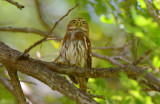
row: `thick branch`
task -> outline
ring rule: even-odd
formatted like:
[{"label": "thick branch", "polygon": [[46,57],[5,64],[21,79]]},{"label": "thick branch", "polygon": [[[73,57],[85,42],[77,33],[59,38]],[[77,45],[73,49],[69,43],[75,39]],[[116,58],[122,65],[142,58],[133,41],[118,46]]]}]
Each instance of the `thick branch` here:
[{"label": "thick branch", "polygon": [[[118,76],[121,71],[125,71],[127,75],[132,76],[138,76],[142,75],[142,79],[143,77],[147,82],[156,86],[160,88],[160,79],[156,77],[152,74],[147,72],[143,69],[133,65],[134,64],[127,65],[123,67],[117,68],[118,67],[104,68],[87,68],[73,67],[61,65],[51,62],[47,62],[35,60],[34,59],[18,60],[15,62],[14,60],[17,56],[21,54],[21,53],[10,48],[1,42],[0,43],[0,62],[4,63],[3,59],[4,61],[5,59],[8,63],[9,64],[13,64],[13,66],[17,68],[19,71],[27,74],[36,78],[50,86],[52,86],[51,88],[53,88],[53,86],[57,87],[59,87],[58,89],[56,88],[56,90],[67,96],[66,93],[63,92],[67,90],[68,89],[61,89],[63,85],[65,86],[72,87],[70,90],[73,92],[76,91],[74,92],[78,91],[74,88],[76,90],[72,91],[74,85],[68,85],[69,83],[66,79],[59,76],[55,73],[54,72],[76,76],[82,77],[86,77],[90,78],[90,77],[94,78],[101,77],[105,77]],[[65,85],[61,83],[65,83],[62,81],[65,80],[66,85]],[[53,78],[52,79],[51,76],[53,77],[54,75],[55,80],[53,81]],[[72,96],[68,96],[69,98]],[[75,70],[76,68],[76,72]],[[50,81],[51,79],[52,81]],[[60,87],[58,86],[62,86]],[[72,94],[74,93],[70,93]],[[125,69],[122,69],[123,68]],[[50,71],[51,70],[53,71]]]},{"label": "thick branch", "polygon": [[51,89],[56,90],[63,94],[72,100],[79,104],[98,104],[97,102],[92,99],[88,96],[79,91],[75,86],[63,77],[50,70],[50,69],[46,67],[41,64],[40,65],[40,61],[34,60],[30,58],[25,60],[16,60],[16,59],[21,53],[17,51],[12,49],[4,44],[5,43],[0,42],[0,62],[6,66],[9,64],[14,69],[18,69],[18,71],[19,71],[35,78],[49,86]]},{"label": "thick branch", "polygon": [[10,66],[6,66],[8,71],[8,73],[11,79],[11,82],[13,86],[16,96],[18,100],[18,103],[21,104],[28,104],[25,97],[22,89],[20,83],[17,73],[17,71],[13,69],[12,70]]},{"label": "thick branch", "polygon": [[94,78],[103,77],[107,77],[118,76],[120,72],[125,71],[127,75],[132,76],[140,76],[144,77],[145,81],[146,79],[148,83],[153,84],[159,87],[160,89],[160,79],[154,76],[153,74],[146,72],[147,71],[143,69],[133,65],[132,64],[128,65],[125,66],[124,69],[116,67],[104,68],[88,68],[72,67],[59,65],[49,62],[51,63],[47,62],[39,62],[41,63],[45,66],[49,68],[53,71],[58,73],[71,75],[76,76],[83,77]]}]

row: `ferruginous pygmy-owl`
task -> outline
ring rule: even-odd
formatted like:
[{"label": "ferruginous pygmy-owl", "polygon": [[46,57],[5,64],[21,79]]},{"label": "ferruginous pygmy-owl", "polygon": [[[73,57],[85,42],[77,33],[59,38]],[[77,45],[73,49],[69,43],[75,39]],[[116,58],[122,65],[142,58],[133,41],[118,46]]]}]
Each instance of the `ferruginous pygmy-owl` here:
[{"label": "ferruginous pygmy-owl", "polygon": [[[61,48],[60,52],[61,58],[63,62],[69,65],[77,65],[81,67],[91,68],[91,60],[92,62],[91,55],[91,43],[89,39],[89,29],[88,24],[84,19],[80,18],[76,18],[72,20],[71,20],[68,25],[67,28],[66,33],[63,39],[61,44]],[[70,78],[75,84],[79,83],[79,87],[81,91],[86,92],[87,86],[86,88],[86,83],[88,79],[87,78],[77,77],[69,76]]]}]

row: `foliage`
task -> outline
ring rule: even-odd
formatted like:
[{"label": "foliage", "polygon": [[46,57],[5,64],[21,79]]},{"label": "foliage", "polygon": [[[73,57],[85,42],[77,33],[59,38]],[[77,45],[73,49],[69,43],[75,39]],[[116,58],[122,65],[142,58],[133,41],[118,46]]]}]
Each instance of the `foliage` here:
[{"label": "foliage", "polygon": [[0,84],[1,93],[0,96],[0,104],[10,104],[15,103],[16,104],[16,100],[12,94]]}]

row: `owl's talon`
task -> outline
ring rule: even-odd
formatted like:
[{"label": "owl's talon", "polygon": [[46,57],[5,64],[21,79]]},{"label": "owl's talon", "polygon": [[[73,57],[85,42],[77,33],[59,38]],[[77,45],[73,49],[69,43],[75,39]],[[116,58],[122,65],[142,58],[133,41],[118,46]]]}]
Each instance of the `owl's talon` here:
[{"label": "owl's talon", "polygon": [[71,64],[71,66],[80,67],[78,64]]},{"label": "owl's talon", "polygon": [[57,62],[57,64],[62,65],[66,65],[66,63],[62,62]]}]

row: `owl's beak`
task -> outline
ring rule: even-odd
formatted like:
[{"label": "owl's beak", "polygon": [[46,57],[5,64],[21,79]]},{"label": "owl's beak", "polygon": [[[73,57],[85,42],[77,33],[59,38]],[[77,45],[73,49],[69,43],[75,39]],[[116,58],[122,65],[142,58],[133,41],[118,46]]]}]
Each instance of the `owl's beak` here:
[{"label": "owl's beak", "polygon": [[79,21],[78,20],[77,26],[81,26],[81,22]]}]

